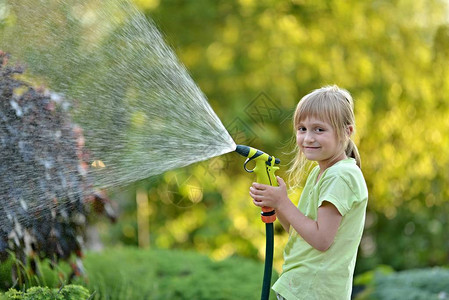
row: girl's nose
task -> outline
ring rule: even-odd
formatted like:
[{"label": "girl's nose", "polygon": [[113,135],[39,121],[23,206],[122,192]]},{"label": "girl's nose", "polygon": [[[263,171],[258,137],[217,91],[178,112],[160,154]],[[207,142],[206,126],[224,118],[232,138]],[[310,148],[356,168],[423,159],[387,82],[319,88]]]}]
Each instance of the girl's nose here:
[{"label": "girl's nose", "polygon": [[315,142],[313,141],[315,140],[313,134],[309,132],[306,132],[304,137],[304,141],[307,143]]}]

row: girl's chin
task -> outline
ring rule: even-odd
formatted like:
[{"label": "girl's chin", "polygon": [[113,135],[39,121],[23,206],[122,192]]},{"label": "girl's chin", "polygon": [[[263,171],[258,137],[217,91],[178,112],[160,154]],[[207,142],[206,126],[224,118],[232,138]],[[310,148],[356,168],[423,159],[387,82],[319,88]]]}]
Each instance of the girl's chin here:
[{"label": "girl's chin", "polygon": [[316,161],[320,158],[316,155],[315,155],[308,153],[304,153],[304,155],[306,158],[307,159],[312,161]]}]

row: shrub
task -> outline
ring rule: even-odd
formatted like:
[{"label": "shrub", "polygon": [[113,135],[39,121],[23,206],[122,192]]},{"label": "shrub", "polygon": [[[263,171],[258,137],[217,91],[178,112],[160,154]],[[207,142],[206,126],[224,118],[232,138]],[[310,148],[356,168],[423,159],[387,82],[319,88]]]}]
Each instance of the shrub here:
[{"label": "shrub", "polygon": [[10,265],[13,280],[22,285],[27,283],[29,272],[39,275],[41,271],[37,267],[41,259],[49,259],[54,266],[61,261],[73,261],[73,276],[82,274],[82,249],[88,217],[93,210],[103,213],[114,219],[115,215],[108,209],[109,201],[103,193],[95,191],[92,187],[92,180],[88,175],[90,159],[84,145],[84,138],[80,127],[72,123],[68,111],[68,103],[62,96],[40,88],[35,88],[20,79],[24,69],[18,66],[11,66],[8,62],[9,55],[0,50],[0,151],[1,155],[0,174],[0,259],[2,263],[12,256],[15,263]]},{"label": "shrub", "polygon": [[67,285],[60,289],[50,289],[47,287],[31,287],[25,292],[18,291],[14,289],[11,289],[3,295],[2,295],[0,299],[5,300],[84,300],[90,297],[89,291],[84,287],[76,285]]},{"label": "shrub", "polygon": [[366,290],[357,297],[358,300],[403,300],[401,299],[416,300],[449,299],[449,269],[441,268],[433,268],[431,269],[420,269],[403,271],[387,274],[384,272],[375,272],[370,281],[366,282]]}]

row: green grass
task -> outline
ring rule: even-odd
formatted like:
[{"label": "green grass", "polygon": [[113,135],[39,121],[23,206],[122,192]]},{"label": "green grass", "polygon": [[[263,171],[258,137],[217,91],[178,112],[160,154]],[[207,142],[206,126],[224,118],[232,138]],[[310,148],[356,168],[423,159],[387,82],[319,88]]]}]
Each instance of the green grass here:
[{"label": "green grass", "polygon": [[[242,258],[234,257],[221,261],[213,261],[209,257],[194,252],[173,250],[145,250],[130,247],[107,249],[100,253],[88,252],[83,260],[87,275],[86,279],[77,278],[73,284],[85,286],[89,291],[89,295],[93,295],[91,299],[100,300],[138,300],[152,299],[159,300],[168,299],[172,300],[183,299],[207,300],[246,299],[260,299],[263,274],[263,263]],[[63,263],[54,270],[45,262],[38,265],[43,276],[27,275],[23,284],[16,284],[18,299],[29,299],[24,296],[26,292],[45,293],[50,294],[61,285],[67,284],[68,265]],[[7,290],[6,286],[11,285],[10,272],[14,260],[10,260],[0,265],[0,279],[3,283],[3,291]],[[33,286],[49,287],[51,289],[32,289]],[[273,273],[272,284],[278,276]],[[9,298],[0,299],[14,299],[11,291]],[[271,298],[275,299],[274,293]]]},{"label": "green grass", "polygon": [[[263,263],[240,258],[231,258],[216,263],[206,256],[191,252],[167,250],[142,250],[135,248],[107,249],[100,253],[89,253],[84,260],[85,267],[89,275],[87,283],[80,280],[74,283],[86,285],[90,291],[96,291],[94,299],[122,300],[133,299],[195,299],[199,300],[204,299],[210,300],[219,299],[259,299],[260,295],[263,275]],[[274,273],[273,282],[277,276]]]}]

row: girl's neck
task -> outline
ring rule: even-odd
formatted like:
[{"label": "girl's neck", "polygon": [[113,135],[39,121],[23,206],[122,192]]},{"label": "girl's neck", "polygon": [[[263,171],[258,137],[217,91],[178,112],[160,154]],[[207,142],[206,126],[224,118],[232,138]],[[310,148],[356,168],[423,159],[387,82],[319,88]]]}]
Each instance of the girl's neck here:
[{"label": "girl's neck", "polygon": [[346,153],[342,152],[344,153],[342,153],[336,157],[330,158],[330,159],[326,161],[322,161],[318,162],[320,170],[317,180],[319,180],[319,179],[326,169],[334,165],[338,162],[342,160],[347,159]]},{"label": "girl's neck", "polygon": [[341,161],[348,158],[346,155],[346,153],[342,153],[342,155],[340,155],[326,162],[319,162],[318,165],[320,168],[320,172],[319,172],[315,183],[316,183],[321,180],[320,179],[324,172],[325,171],[340,161]]}]

